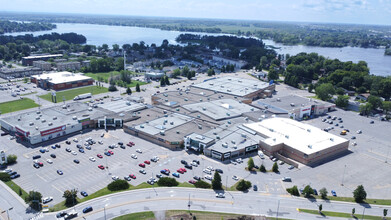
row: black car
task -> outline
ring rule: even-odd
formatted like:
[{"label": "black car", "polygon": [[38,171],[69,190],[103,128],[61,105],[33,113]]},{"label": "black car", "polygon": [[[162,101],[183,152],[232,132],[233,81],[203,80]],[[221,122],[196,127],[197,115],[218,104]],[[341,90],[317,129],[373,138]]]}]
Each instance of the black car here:
[{"label": "black car", "polygon": [[183,164],[187,164],[187,161],[183,160],[181,160],[182,165]]},{"label": "black car", "polygon": [[200,180],[201,178],[197,176],[192,177],[196,180]]},{"label": "black car", "polygon": [[34,160],[37,159],[41,158],[41,155],[35,155],[32,157]]},{"label": "black car", "polygon": [[192,165],[186,164],[185,163],[184,167],[190,169],[192,169]]},{"label": "black car", "polygon": [[76,147],[80,149],[82,146],[81,144],[77,144]]},{"label": "black car", "polygon": [[83,209],[83,213],[86,213],[91,211],[94,209],[90,206],[87,207]]},{"label": "black car", "polygon": [[75,162],[73,163],[79,164],[80,162],[80,161],[76,159],[72,160]]},{"label": "black car", "polygon": [[8,174],[11,176],[12,176],[18,173],[15,171],[12,172]]},{"label": "black car", "polygon": [[49,155],[53,158],[56,158],[56,155],[55,154],[51,154]]},{"label": "black car", "polygon": [[69,145],[72,143],[69,141],[64,142]]},{"label": "black car", "polygon": [[33,166],[34,167],[38,169],[39,168],[41,167],[36,163],[34,163]]},{"label": "black car", "polygon": [[20,177],[20,174],[16,174],[9,177],[12,179],[14,179]]},{"label": "black car", "polygon": [[66,148],[67,153],[68,152],[71,152],[71,149],[70,148]]},{"label": "black car", "polygon": [[254,165],[255,170],[256,169],[259,169],[259,166],[258,165]]},{"label": "black car", "polygon": [[197,163],[199,166],[200,162],[199,160],[198,160],[193,160],[193,162]]},{"label": "black car", "polygon": [[81,191],[81,195],[85,197],[89,196],[87,195],[89,194],[84,191]]},{"label": "black car", "polygon": [[56,149],[57,148],[61,148],[61,145],[59,144],[55,144]]},{"label": "black car", "polygon": [[118,145],[123,145],[123,142],[118,142]]},{"label": "black car", "polygon": [[256,191],[258,190],[257,185],[253,185],[253,190]]},{"label": "black car", "polygon": [[223,173],[223,170],[220,169],[216,169],[216,173],[217,172],[221,174]]}]

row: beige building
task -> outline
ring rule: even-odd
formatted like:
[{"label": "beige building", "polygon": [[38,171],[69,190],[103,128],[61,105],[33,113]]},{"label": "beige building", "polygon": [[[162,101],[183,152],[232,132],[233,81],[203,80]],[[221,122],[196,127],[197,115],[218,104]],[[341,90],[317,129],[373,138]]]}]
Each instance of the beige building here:
[{"label": "beige building", "polygon": [[58,71],[75,70],[80,70],[81,66],[80,62],[78,62],[74,61],[76,62],[71,62],[57,63],[56,66]]},{"label": "beige building", "polygon": [[315,164],[329,159],[348,150],[349,141],[343,138],[324,131],[316,127],[286,118],[270,118],[260,122],[245,124],[243,126],[254,131],[259,135],[266,139],[259,141],[259,145],[265,154],[279,157],[280,156],[288,158],[307,165]]},{"label": "beige building", "polygon": [[44,71],[50,71],[51,69],[51,63],[44,61],[33,61],[33,66],[39,68]]}]

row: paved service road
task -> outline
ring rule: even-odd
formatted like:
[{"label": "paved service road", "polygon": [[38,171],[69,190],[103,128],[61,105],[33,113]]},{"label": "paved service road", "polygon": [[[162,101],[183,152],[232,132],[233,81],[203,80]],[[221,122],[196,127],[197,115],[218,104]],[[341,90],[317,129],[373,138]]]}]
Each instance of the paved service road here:
[{"label": "paved service road", "polygon": [[[150,189],[133,190],[99,198],[78,205],[74,208],[79,214],[76,219],[105,219],[104,215],[106,214],[106,218],[110,219],[116,216],[137,212],[146,211],[152,211],[176,209],[187,210],[190,196],[190,210],[211,211],[219,212],[238,213],[252,215],[263,215],[272,217],[276,217],[278,211],[279,218],[302,219],[312,219],[316,216],[298,212],[297,208],[304,208],[317,210],[319,204],[323,204],[323,211],[332,211],[350,213],[352,208],[356,208],[356,213],[361,213],[365,210],[365,215],[382,215],[384,208],[391,208],[391,207],[372,205],[362,206],[357,204],[331,201],[312,201],[302,198],[296,198],[288,196],[267,195],[262,193],[254,194],[250,194],[239,192],[226,192],[226,198],[215,198],[215,191],[190,188],[148,188]],[[48,213],[39,219],[55,219],[55,213]],[[82,214],[82,209],[88,206],[92,206],[94,210],[86,214]],[[335,218],[326,217],[330,220]]]}]

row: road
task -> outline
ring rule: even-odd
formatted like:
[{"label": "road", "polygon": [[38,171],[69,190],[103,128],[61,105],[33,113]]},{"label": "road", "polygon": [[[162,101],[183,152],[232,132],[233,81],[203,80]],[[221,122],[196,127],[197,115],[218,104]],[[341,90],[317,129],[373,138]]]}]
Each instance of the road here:
[{"label": "road", "polygon": [[[259,193],[255,194],[250,194],[239,192],[226,192],[226,198],[215,198],[215,191],[202,189],[188,188],[151,188],[147,189],[135,190],[115,194],[94,199],[78,205],[74,209],[80,214],[76,219],[105,219],[105,213],[107,220],[117,216],[135,212],[169,210],[176,209],[187,210],[190,196],[190,210],[209,211],[246,214],[251,215],[262,215],[272,217],[276,217],[278,209],[278,217],[282,218],[299,219],[315,219],[314,215],[298,212],[298,208],[312,209],[317,210],[319,204],[323,204],[323,211],[332,211],[350,213],[352,208],[356,208],[356,213],[363,213],[365,207],[365,215],[382,215],[384,208],[390,209],[391,207],[387,206],[370,205],[364,206],[351,203],[332,201],[313,201],[303,198],[298,198],[287,196],[271,195]],[[55,213],[48,213],[39,219],[55,219]],[[88,206],[92,206],[94,210],[86,214],[82,214],[82,209]],[[326,217],[329,219],[339,219],[337,218]]]}]

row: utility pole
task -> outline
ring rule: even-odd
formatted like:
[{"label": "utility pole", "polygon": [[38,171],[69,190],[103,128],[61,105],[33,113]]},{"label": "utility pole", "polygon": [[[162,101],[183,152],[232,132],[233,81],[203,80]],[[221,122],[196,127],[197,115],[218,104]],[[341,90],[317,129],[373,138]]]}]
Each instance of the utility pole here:
[{"label": "utility pole", "polygon": [[279,210],[280,200],[278,200],[278,205],[277,210],[276,219],[278,220],[278,216]]},{"label": "utility pole", "polygon": [[191,203],[190,202],[190,192],[189,194],[188,207],[189,214],[191,215],[190,210]]},{"label": "utility pole", "polygon": [[364,208],[362,218],[362,220],[364,219],[365,210],[365,206]]}]

